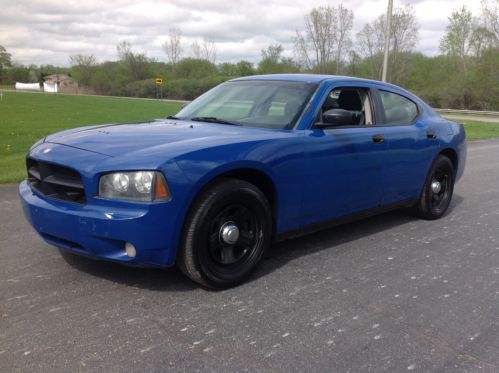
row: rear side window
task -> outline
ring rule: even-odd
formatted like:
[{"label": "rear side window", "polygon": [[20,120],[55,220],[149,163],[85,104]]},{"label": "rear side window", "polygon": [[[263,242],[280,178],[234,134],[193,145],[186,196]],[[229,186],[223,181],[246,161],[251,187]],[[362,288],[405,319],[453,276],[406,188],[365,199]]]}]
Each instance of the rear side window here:
[{"label": "rear side window", "polygon": [[400,124],[409,124],[414,121],[418,114],[418,110],[417,105],[406,97],[391,92],[379,90],[379,93],[385,116],[385,120],[384,124],[391,124],[395,125]]}]

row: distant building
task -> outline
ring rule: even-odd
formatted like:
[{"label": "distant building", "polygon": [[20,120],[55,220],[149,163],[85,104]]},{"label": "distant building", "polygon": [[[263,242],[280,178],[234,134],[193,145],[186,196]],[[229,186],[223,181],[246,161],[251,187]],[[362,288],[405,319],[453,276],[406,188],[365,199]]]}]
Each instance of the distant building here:
[{"label": "distant building", "polygon": [[48,75],[44,77],[44,82],[50,84],[58,84],[58,92],[65,93],[76,93],[78,88],[77,83],[73,80],[71,76],[64,74],[51,74],[53,75]]},{"label": "distant building", "polygon": [[53,75],[48,75],[44,77],[44,81],[47,83],[52,84],[58,83],[61,84],[65,82],[71,82],[73,81],[71,77],[69,75],[63,74],[51,74]]}]

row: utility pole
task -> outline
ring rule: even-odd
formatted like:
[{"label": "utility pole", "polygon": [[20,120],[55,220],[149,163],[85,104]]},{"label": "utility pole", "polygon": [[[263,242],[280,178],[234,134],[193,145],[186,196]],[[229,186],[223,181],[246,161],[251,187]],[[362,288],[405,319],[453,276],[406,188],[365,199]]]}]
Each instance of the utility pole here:
[{"label": "utility pole", "polygon": [[389,0],[388,5],[387,16],[387,20],[385,34],[386,32],[385,38],[384,57],[382,75],[382,81],[386,83],[387,77],[388,60],[389,48],[390,39],[391,27],[391,22],[392,14],[393,0]]}]

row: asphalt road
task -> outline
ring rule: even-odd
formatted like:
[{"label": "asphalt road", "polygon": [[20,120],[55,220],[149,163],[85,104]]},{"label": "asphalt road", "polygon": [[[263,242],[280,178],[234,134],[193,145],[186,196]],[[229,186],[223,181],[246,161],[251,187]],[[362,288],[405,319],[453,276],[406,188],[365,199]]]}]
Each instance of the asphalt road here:
[{"label": "asphalt road", "polygon": [[0,372],[43,372],[220,371],[427,372],[499,372],[499,141],[470,143],[465,176],[457,186],[450,213],[439,221],[432,222],[417,220],[401,212],[387,214],[275,245],[250,282],[234,289],[218,292],[200,289],[174,269],[164,271],[136,269],[64,255],[38,238],[23,219],[14,184],[0,187]]}]

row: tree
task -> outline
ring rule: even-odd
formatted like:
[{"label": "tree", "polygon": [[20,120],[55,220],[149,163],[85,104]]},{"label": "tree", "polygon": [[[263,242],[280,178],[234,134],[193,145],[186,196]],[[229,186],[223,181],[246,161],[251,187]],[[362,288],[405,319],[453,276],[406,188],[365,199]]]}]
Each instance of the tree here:
[{"label": "tree", "polygon": [[177,28],[173,28],[169,30],[169,38],[165,42],[162,47],[166,54],[168,59],[168,62],[174,66],[179,60],[182,53],[181,34],[181,30]]},{"label": "tree", "polygon": [[355,51],[351,50],[348,55],[347,71],[347,75],[354,76],[363,76],[360,67],[363,61],[359,54]]},{"label": "tree", "polygon": [[127,94],[126,87],[132,80],[129,74],[128,68],[122,61],[106,61],[97,65],[94,72],[91,77],[90,86],[95,92],[99,94],[119,96],[123,96]]},{"label": "tree", "polygon": [[116,47],[119,60],[123,62],[126,61],[130,54],[132,54],[131,49],[131,44],[128,40],[123,40],[119,43],[118,43]]},{"label": "tree", "polygon": [[266,49],[262,49],[261,53],[262,57],[262,60],[267,60],[275,64],[279,63],[280,61],[283,50],[283,48],[281,44],[277,44],[273,45],[269,45]]},{"label": "tree", "polygon": [[340,65],[343,63],[344,55],[349,53],[348,52],[351,48],[351,37],[350,35],[353,23],[353,12],[340,4],[337,9],[338,32],[337,33],[335,61],[336,69],[336,74],[338,74]]},{"label": "tree", "polygon": [[191,48],[193,56],[196,59],[204,59],[202,56],[201,47],[200,43],[196,40],[191,44]]},{"label": "tree", "polygon": [[0,69],[4,69],[3,68],[12,66],[11,58],[11,54],[7,52],[6,48],[0,45]]},{"label": "tree", "polygon": [[283,47],[279,44],[274,44],[276,45],[271,45],[261,51],[262,56],[262,60],[258,63],[258,72],[261,74],[284,73],[294,73],[299,71],[298,67],[292,59],[282,57]]},{"label": "tree", "polygon": [[485,51],[489,49],[494,47],[498,41],[494,33],[490,31],[485,27],[477,26],[473,31],[470,42],[470,51],[476,59],[480,59]]},{"label": "tree", "polygon": [[205,59],[188,58],[184,58],[178,62],[175,66],[173,70],[173,77],[176,79],[198,79],[216,75],[217,73],[217,69],[215,65],[209,61]]},{"label": "tree", "polygon": [[495,34],[496,41],[499,41],[499,0],[482,0],[482,12],[485,23],[488,29]]},{"label": "tree", "polygon": [[3,70],[7,67],[11,67],[12,65],[11,58],[11,54],[7,52],[7,51],[4,47],[0,45],[0,82],[3,82],[4,76],[3,77],[4,73]]},{"label": "tree", "polygon": [[342,5],[337,6],[339,7],[324,6],[312,9],[310,13],[305,16],[305,32],[296,31],[295,44],[295,51],[298,57],[306,67],[311,68],[315,67],[318,72],[325,73],[329,70],[332,60],[335,64],[335,72],[339,71],[340,67],[351,41],[350,36],[353,20],[353,12]]},{"label": "tree", "polygon": [[217,47],[215,42],[213,39],[205,37],[204,39],[203,37],[202,49],[206,60],[207,60],[214,64],[216,61],[217,51]]},{"label": "tree", "polygon": [[[389,62],[388,66],[389,78],[391,82],[396,83],[403,77],[408,67],[407,52],[411,52],[415,46],[418,39],[418,27],[412,7],[409,6],[404,8],[397,8],[393,11],[391,23],[391,30],[389,40]],[[363,29],[357,34],[357,50],[360,55],[366,59],[369,65],[370,73],[370,77],[376,79],[381,79],[384,46],[386,31],[386,15],[381,15],[371,23],[365,25]]]},{"label": "tree", "polygon": [[449,23],[446,29],[446,33],[440,41],[440,49],[443,53],[460,60],[463,71],[466,72],[467,68],[466,57],[469,53],[471,49],[471,44],[473,36],[474,26],[472,14],[464,5],[460,10],[454,11],[448,19]]},{"label": "tree", "polygon": [[30,69],[23,66],[13,66],[8,69],[5,70],[4,75],[5,73],[4,79],[6,83],[13,84],[16,82],[30,82],[30,77],[29,70]]},{"label": "tree", "polygon": [[90,54],[88,55],[80,54],[70,55],[70,62],[72,69],[71,68],[73,78],[82,86],[89,86],[93,74],[95,70],[95,66],[97,65],[97,61],[94,55]]},{"label": "tree", "polygon": [[117,45],[117,51],[119,59],[126,69],[130,79],[128,80],[144,80],[147,76],[148,60],[145,54],[135,53],[132,52],[130,42],[124,40]]},{"label": "tree", "polygon": [[385,25],[383,16],[380,16],[370,24],[366,24],[361,31],[357,33],[357,50],[360,56],[364,58],[364,62],[367,62],[370,72],[369,77],[375,79],[381,79],[382,67],[382,55],[384,47],[385,31]]},{"label": "tree", "polygon": [[217,50],[216,44],[214,40],[208,37],[204,37],[202,42],[194,41],[191,47],[193,54],[196,59],[201,59],[206,60],[214,64],[216,60]]},{"label": "tree", "polygon": [[240,76],[247,76],[252,75],[255,73],[253,65],[250,61],[241,60],[236,64],[237,70],[237,75]]},{"label": "tree", "polygon": [[[461,9],[454,11],[449,19],[449,23],[446,29],[446,33],[440,43],[440,50],[455,61],[459,61],[462,72],[467,73],[471,63],[477,63],[485,51],[498,45],[498,40],[494,31],[492,22],[490,21],[493,12],[492,8],[488,10],[489,20],[487,24],[482,24],[480,20],[473,18],[472,14],[464,5]],[[487,8],[483,8],[484,15]],[[483,18],[487,21],[487,16]],[[487,3],[483,1],[482,5]]]},{"label": "tree", "polygon": [[234,77],[253,75],[255,72],[253,66],[250,62],[242,60],[237,63],[233,63],[225,62],[218,65],[218,70],[221,76]]},{"label": "tree", "polygon": [[226,62],[225,62],[218,65],[218,70],[220,75],[230,77],[237,76],[237,68],[235,64],[234,63]]},{"label": "tree", "polygon": [[476,110],[488,110],[499,111],[499,48],[491,48],[483,51],[481,58],[473,68],[470,90],[473,92],[473,105]]}]

